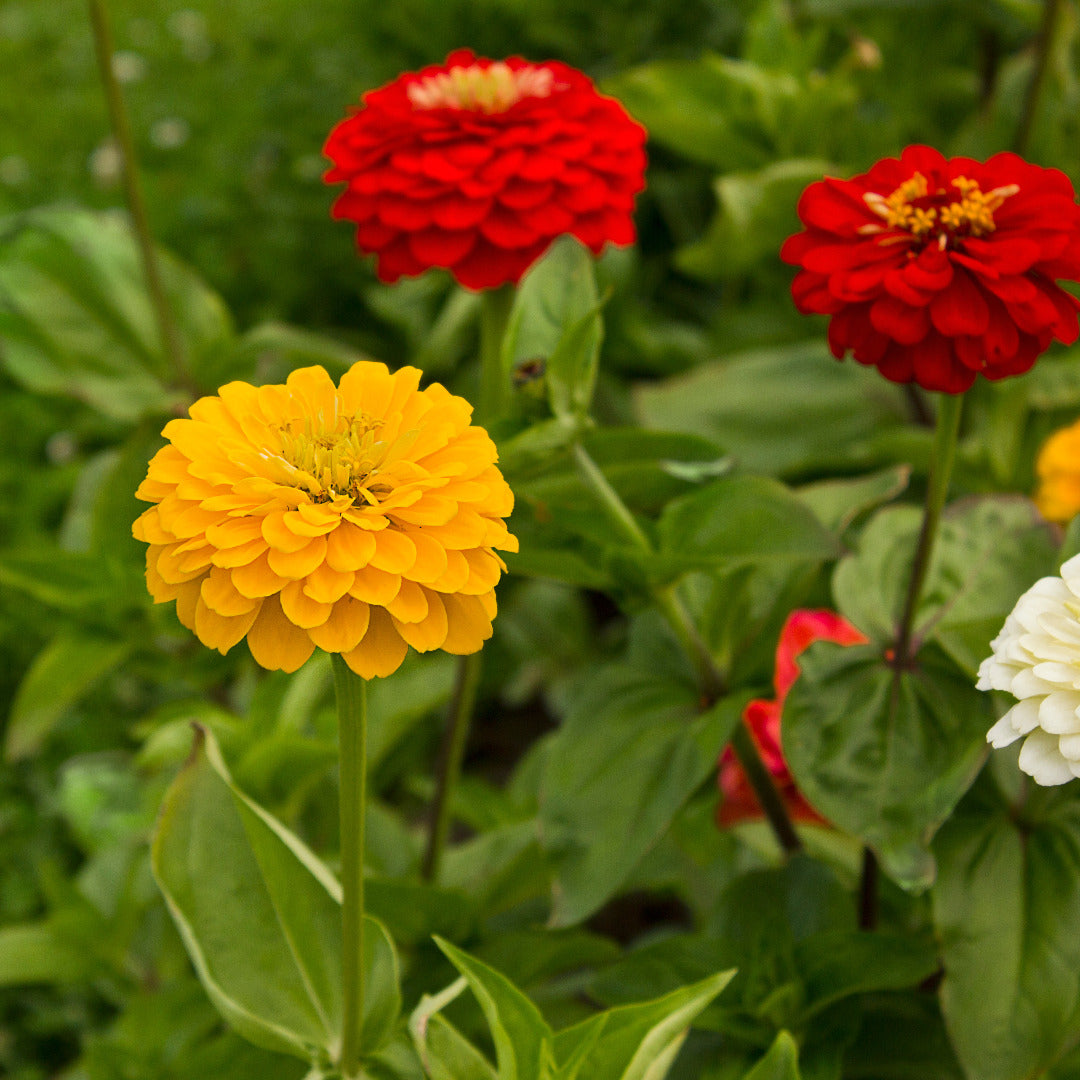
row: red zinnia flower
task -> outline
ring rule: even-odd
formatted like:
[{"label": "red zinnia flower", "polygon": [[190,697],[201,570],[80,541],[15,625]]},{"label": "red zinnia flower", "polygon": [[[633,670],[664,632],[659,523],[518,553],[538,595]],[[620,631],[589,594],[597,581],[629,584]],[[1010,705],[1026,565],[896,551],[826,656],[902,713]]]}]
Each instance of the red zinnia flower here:
[{"label": "red zinnia flower", "polygon": [[631,215],[636,193],[644,188],[645,131],[615,99],[600,95],[585,75],[557,61],[533,64],[515,56],[497,63],[462,49],[449,55],[445,63],[402,75],[384,87],[364,94],[361,108],[333,129],[324,150],[334,164],[324,179],[349,184],[334,205],[333,216],[357,222],[357,247],[378,257],[377,274],[386,283],[436,267],[448,268],[462,285],[478,290],[517,281],[557,236],[570,233],[595,253],[607,242],[630,245],[636,236]]},{"label": "red zinnia flower", "polygon": [[1055,284],[1055,279],[1080,280],[1080,207],[1069,179],[1060,171],[1031,165],[1012,153],[998,153],[983,164],[970,158],[945,158],[933,148],[915,145],[848,181],[828,177],[807,187],[797,209],[806,229],[785,242],[780,257],[802,268],[791,289],[800,312],[830,314],[829,344],[837,359],[850,350],[858,362],[875,366],[893,382],[916,382],[925,389],[959,393],[970,387],[978,373],[995,380],[1027,371],[1054,338],[1067,344],[1077,340],[1079,301]]},{"label": "red zinnia flower", "polygon": [[[821,824],[825,821],[809,804],[796,786],[783,756],[780,734],[783,703],[787,693],[799,674],[796,658],[814,642],[824,640],[843,645],[866,644],[867,638],[842,616],[828,610],[796,610],[789,615],[782,629],[777,647],[774,677],[775,700],[751,700],[744,710],[743,718],[793,820]],[[721,754],[718,781],[722,796],[717,818],[719,825],[726,826],[745,820],[762,818],[763,814],[753,790],[732,749],[729,745]]]}]

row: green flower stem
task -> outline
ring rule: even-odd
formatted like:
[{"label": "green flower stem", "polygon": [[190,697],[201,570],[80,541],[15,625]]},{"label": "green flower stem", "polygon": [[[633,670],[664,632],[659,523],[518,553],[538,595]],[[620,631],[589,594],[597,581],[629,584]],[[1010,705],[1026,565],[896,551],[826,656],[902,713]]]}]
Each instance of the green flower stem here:
[{"label": "green flower stem", "polygon": [[342,959],[343,1025],[340,1067],[344,1080],[355,1080],[360,1074],[360,1058],[364,1003],[363,939],[364,925],[364,873],[367,735],[366,682],[350,669],[340,654],[332,654],[339,732],[341,881],[343,892],[342,915]]},{"label": "green flower stem", "polygon": [[147,288],[158,327],[164,354],[172,376],[180,384],[194,391],[194,385],[185,357],[182,342],[165,289],[140,185],[133,137],[123,97],[113,69],[114,44],[105,0],[89,0],[89,9],[100,76],[104,90],[111,129],[120,154],[122,180],[133,233],[138,247]]},{"label": "green flower stem", "polygon": [[510,395],[509,373],[504,370],[502,360],[502,348],[515,294],[514,286],[507,284],[494,289],[486,290],[482,293],[480,315],[480,347],[481,379],[477,417],[480,423],[489,425],[507,414]]},{"label": "green flower stem", "polygon": [[904,607],[899,626],[893,662],[896,672],[904,670],[909,664],[913,654],[913,624],[934,549],[938,528],[948,489],[955,453],[963,404],[963,394],[940,394],[935,436],[927,483],[926,503]]},{"label": "green flower stem", "polygon": [[1035,52],[1032,69],[1013,142],[1013,150],[1022,156],[1027,151],[1046,80],[1047,69],[1057,30],[1060,23],[1061,0],[1044,0],[1043,12],[1039,30],[1035,42]]},{"label": "green flower stem", "polygon": [[435,797],[430,810],[428,841],[421,868],[421,876],[424,881],[436,882],[449,830],[451,811],[451,797],[460,774],[472,714],[474,710],[482,667],[480,651],[457,659],[456,676],[448,723],[441,750],[437,772]]},{"label": "green flower stem", "polygon": [[[788,855],[801,851],[802,845],[771,774],[765,765],[748,728],[740,722],[733,733],[731,743],[782,850]],[[674,589],[654,589],[652,598],[676,634],[696,669],[705,707],[710,706],[726,692],[726,680]],[[584,446],[579,442],[574,445],[573,452],[579,473],[612,523],[632,545],[646,552],[653,550],[650,540]]]}]

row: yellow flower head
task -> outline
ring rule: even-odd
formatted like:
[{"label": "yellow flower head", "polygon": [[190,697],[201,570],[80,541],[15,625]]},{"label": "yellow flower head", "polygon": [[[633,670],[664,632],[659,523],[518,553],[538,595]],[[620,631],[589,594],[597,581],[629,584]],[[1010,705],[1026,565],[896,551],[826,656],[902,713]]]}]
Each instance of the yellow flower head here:
[{"label": "yellow flower head", "polygon": [[156,454],[136,495],[154,504],[135,521],[133,535],[148,544],[146,578],[155,603],[176,600],[178,618],[206,645],[224,653],[246,636],[253,657],[264,668],[296,671],[317,647],[341,654],[353,671],[365,678],[388,675],[399,667],[410,645],[421,652],[440,648],[455,654],[474,653],[491,634],[496,608],[494,588],[506,566],[493,549],[518,550],[503,520],[513,509],[513,494],[496,466],[497,449],[484,429],[470,424],[471,405],[437,384],[418,390],[421,371],[407,366],[392,374],[382,363],[358,362],[335,385],[323,367],[294,370],[284,385],[253,386],[238,380],[193,403],[189,419],[174,419],[162,430],[169,443]]},{"label": "yellow flower head", "polygon": [[1051,521],[1066,523],[1080,511],[1080,420],[1072,425],[1061,429],[1048,438],[1041,449],[1036,464],[1038,483],[1035,501],[1044,517]]}]

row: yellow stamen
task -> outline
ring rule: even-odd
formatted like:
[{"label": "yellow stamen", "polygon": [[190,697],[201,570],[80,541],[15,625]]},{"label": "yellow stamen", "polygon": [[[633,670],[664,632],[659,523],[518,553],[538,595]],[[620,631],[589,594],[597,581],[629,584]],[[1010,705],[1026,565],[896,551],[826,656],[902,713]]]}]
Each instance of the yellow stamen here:
[{"label": "yellow stamen", "polygon": [[454,66],[449,71],[421,79],[409,85],[406,92],[415,109],[455,108],[490,113],[503,112],[526,97],[549,97],[554,87],[554,74],[549,68],[530,65],[516,70],[499,60],[486,68],[476,64],[466,67]]},{"label": "yellow stamen", "polygon": [[[912,203],[930,196],[926,177],[918,172],[900,185],[887,197],[875,192],[867,192],[863,197],[869,209],[883,220],[886,228],[899,229],[919,239],[935,233],[939,244],[944,249],[951,234],[961,233],[965,236],[980,237],[995,230],[994,213],[1006,199],[1020,191],[1017,184],[1002,186],[984,194],[977,181],[961,176],[950,182],[961,197],[943,206],[916,206]],[[883,227],[868,225],[862,227],[858,232],[869,235]],[[946,189],[940,188],[933,194],[940,196],[946,195]]]}]

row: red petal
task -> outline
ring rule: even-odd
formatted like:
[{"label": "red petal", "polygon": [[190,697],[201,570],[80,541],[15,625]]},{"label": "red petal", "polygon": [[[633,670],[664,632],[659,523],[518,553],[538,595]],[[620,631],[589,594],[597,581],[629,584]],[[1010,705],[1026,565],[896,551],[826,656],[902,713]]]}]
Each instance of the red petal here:
[{"label": "red petal", "polygon": [[983,294],[965,270],[958,270],[955,274],[951,285],[945,290],[937,294],[929,306],[930,317],[936,329],[949,337],[963,335],[978,336],[986,332],[989,322],[989,309]]},{"label": "red petal", "polygon": [[900,344],[912,345],[922,340],[929,329],[930,321],[925,308],[909,306],[889,295],[874,302],[870,308],[870,320],[874,328]]},{"label": "red petal", "polygon": [[422,231],[410,233],[408,238],[410,248],[416,259],[430,266],[450,267],[462,259],[472,248],[476,242],[476,232],[472,229],[457,231],[450,231],[439,229],[428,229]]}]

